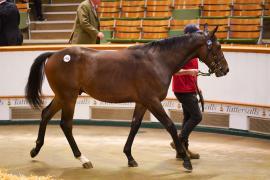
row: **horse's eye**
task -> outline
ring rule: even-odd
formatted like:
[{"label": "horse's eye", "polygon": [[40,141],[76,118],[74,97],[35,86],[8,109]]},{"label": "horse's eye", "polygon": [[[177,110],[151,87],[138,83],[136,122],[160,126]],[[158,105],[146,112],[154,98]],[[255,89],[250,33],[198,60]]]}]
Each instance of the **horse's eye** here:
[{"label": "horse's eye", "polygon": [[212,57],[215,59],[217,59],[217,56],[215,55]]}]

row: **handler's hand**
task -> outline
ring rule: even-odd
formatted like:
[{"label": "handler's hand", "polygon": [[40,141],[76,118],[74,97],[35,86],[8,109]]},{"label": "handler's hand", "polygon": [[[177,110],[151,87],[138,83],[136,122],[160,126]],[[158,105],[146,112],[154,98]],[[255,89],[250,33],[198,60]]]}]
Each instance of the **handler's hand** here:
[{"label": "handler's hand", "polygon": [[198,74],[198,69],[189,69],[188,72],[189,75],[193,76],[197,76]]},{"label": "handler's hand", "polygon": [[104,34],[101,32],[100,32],[96,35],[100,38],[98,39],[102,39],[100,40],[104,39]]}]

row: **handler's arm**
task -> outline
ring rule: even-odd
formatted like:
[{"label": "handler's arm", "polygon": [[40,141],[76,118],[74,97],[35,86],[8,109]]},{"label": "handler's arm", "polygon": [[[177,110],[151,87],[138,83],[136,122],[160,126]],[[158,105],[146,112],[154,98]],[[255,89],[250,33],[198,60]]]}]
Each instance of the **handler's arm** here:
[{"label": "handler's arm", "polygon": [[82,6],[78,9],[77,14],[77,15],[79,19],[81,27],[83,30],[90,34],[94,34],[93,33],[97,36],[99,32],[92,24],[93,24],[93,17],[89,17],[89,15],[88,8],[84,6]]},{"label": "handler's arm", "polygon": [[198,69],[181,69],[181,70],[176,73],[176,74],[181,75],[186,75],[197,76],[198,74]]}]

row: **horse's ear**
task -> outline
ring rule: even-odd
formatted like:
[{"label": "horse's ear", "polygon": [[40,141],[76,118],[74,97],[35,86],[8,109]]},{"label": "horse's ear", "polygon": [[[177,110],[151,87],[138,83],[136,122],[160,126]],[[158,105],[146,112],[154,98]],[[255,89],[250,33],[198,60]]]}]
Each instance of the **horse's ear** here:
[{"label": "horse's ear", "polygon": [[208,28],[208,24],[206,22],[204,25],[204,33],[207,34],[209,33]]},{"label": "horse's ear", "polygon": [[210,37],[213,38],[218,29],[219,26],[216,26],[214,30],[211,32]]}]

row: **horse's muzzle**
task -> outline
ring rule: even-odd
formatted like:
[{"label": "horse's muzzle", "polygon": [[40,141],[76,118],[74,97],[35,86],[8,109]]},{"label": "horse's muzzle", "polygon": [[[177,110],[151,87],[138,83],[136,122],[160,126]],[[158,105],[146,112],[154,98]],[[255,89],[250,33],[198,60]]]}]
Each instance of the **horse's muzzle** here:
[{"label": "horse's muzzle", "polygon": [[224,76],[229,72],[229,68],[227,66],[226,68],[222,68],[218,69],[215,73],[216,77],[220,77]]}]

